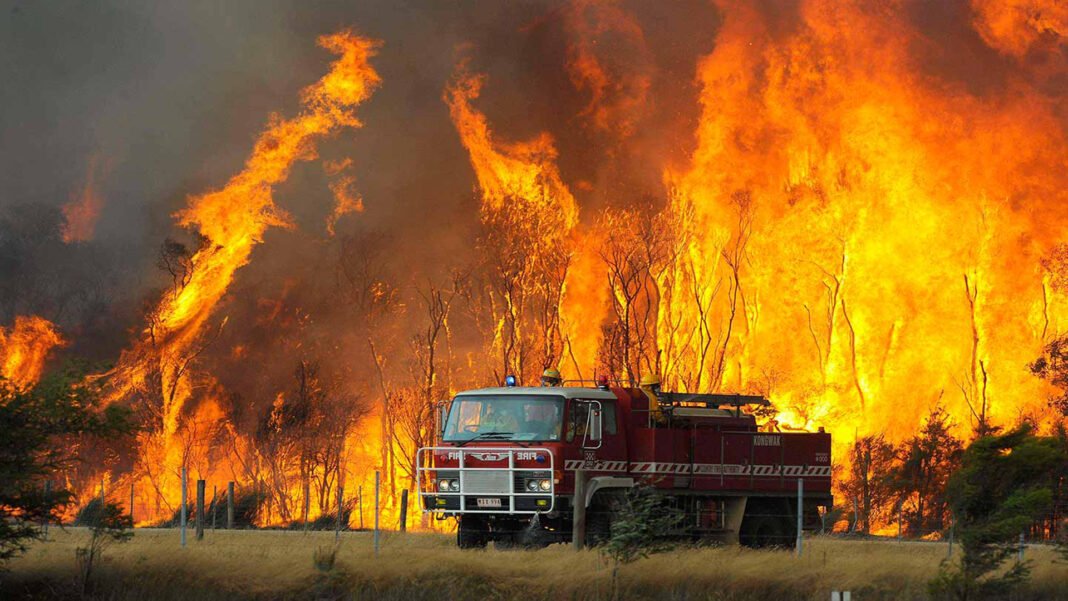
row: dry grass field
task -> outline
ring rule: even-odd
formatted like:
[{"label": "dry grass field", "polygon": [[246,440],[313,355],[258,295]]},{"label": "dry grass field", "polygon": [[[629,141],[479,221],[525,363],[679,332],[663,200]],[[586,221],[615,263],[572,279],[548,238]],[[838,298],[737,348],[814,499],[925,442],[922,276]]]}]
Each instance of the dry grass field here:
[{"label": "dry grass field", "polygon": [[[343,533],[332,571],[315,567],[316,549],[333,547],[334,533],[279,531],[209,531],[200,543],[190,538],[187,548],[180,548],[177,530],[138,530],[132,541],[109,547],[93,591],[93,598],[182,600],[208,599],[612,599],[612,567],[595,551],[576,552],[561,544],[537,551],[457,551],[450,535],[385,533],[378,558],[373,555],[371,534],[364,532]],[[830,590],[850,590],[857,601],[926,599],[926,583],[936,572],[947,545],[934,543],[808,538],[802,559],[786,551],[755,551],[736,548],[687,548],[637,561],[619,569],[619,599],[704,599],[731,600],[830,599]],[[50,541],[38,543],[8,566],[10,572],[0,575],[0,597],[7,599],[36,598],[77,598],[75,550],[88,538],[84,529],[51,529]],[[1029,547],[1026,553],[1034,568],[1032,581],[1017,599],[1068,599],[1068,565],[1049,548]]]}]

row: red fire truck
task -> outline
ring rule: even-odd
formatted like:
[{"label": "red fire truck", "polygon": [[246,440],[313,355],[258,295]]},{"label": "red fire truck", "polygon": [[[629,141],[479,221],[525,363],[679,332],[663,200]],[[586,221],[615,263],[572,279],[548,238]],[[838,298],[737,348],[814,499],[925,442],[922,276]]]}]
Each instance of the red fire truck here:
[{"label": "red fire truck", "polygon": [[[709,539],[752,546],[792,545],[800,522],[805,530],[819,526],[819,507],[831,507],[831,438],[829,433],[759,431],[754,416],[743,409],[769,404],[762,396],[672,393],[646,388],[614,386],[602,381],[596,387],[507,387],[472,390],[458,394],[441,412],[441,445],[419,449],[417,466],[423,508],[442,519],[457,518],[458,545],[462,548],[483,547],[489,542],[538,546],[572,540],[572,522],[580,503],[585,507],[587,541],[592,545],[609,537],[613,520],[625,505],[626,494],[636,486],[654,487],[665,505],[679,516],[677,531],[663,534],[693,540]],[[576,498],[576,473],[582,475],[581,498]],[[802,500],[801,520],[797,520],[799,488]]]}]

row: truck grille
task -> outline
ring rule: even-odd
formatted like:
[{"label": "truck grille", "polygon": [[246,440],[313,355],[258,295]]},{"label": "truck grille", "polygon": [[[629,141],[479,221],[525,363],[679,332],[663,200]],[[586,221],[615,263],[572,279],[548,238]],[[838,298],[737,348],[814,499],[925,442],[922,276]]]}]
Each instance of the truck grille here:
[{"label": "truck grille", "polygon": [[508,470],[490,470],[480,471],[467,471],[462,474],[462,482],[461,489],[466,493],[507,493],[509,490],[509,482],[510,478]]}]

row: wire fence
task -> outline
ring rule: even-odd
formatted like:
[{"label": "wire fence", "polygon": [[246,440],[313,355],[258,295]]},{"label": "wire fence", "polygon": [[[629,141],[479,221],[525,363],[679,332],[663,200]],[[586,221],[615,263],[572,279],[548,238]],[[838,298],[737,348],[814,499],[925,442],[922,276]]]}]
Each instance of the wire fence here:
[{"label": "wire fence", "polygon": [[[411,514],[420,515],[425,525],[428,516],[422,514],[417,495],[409,496],[407,489],[402,489],[398,505],[389,505],[382,502],[381,482],[376,471],[376,489],[367,490],[359,484],[353,492],[339,487],[333,495],[335,501],[330,508],[311,507],[310,499],[305,498],[297,519],[272,524],[262,521],[262,506],[269,501],[262,485],[242,485],[233,481],[213,482],[186,479],[184,487],[166,493],[144,484],[128,483],[111,486],[102,481],[90,497],[81,499],[81,507],[67,522],[80,526],[83,515],[91,515],[104,502],[120,505],[138,527],[197,529],[201,532],[224,529],[277,528],[281,529],[333,531],[368,530],[406,531],[413,522]],[[747,511],[749,520],[767,519],[776,524],[763,533],[759,546],[793,547],[798,554],[804,553],[804,539],[815,534],[852,539],[891,540],[945,545],[947,558],[959,552],[960,545],[956,528],[948,514],[941,527],[925,527],[910,522],[902,505],[896,508],[894,515],[865,530],[862,520],[855,509],[837,507],[813,512],[806,502],[803,488],[799,487],[795,506],[792,500],[771,510]],[[1019,542],[1020,552],[1030,544],[1063,542],[1068,530],[1068,503],[1058,502],[1052,512],[1020,533]],[[749,535],[743,522],[740,535],[744,544]],[[53,490],[52,482],[45,482],[45,492]],[[176,497],[185,497],[184,520],[181,501]]]},{"label": "wire fence", "polygon": [[[210,483],[202,479],[190,479],[182,469],[182,481],[177,490],[163,491],[151,486],[136,483],[108,484],[102,480],[89,494],[83,493],[76,512],[64,518],[63,523],[76,526],[92,526],[104,503],[118,505],[138,528],[173,528],[181,530],[181,545],[186,545],[187,531],[195,531],[197,539],[202,538],[205,531],[228,529],[255,529],[328,530],[337,533],[353,530],[373,530],[377,542],[379,530],[406,532],[410,523],[408,512],[419,507],[409,503],[409,490],[401,490],[396,504],[383,503],[379,472],[375,472],[375,489],[366,491],[358,484],[353,492],[339,486],[331,495],[332,507],[312,506],[310,495],[296,500],[298,519],[275,523],[263,522],[262,517],[269,497],[263,484],[247,486],[231,481]],[[52,481],[43,484],[46,496],[54,489]],[[47,520],[41,523],[46,535],[49,524]]]}]

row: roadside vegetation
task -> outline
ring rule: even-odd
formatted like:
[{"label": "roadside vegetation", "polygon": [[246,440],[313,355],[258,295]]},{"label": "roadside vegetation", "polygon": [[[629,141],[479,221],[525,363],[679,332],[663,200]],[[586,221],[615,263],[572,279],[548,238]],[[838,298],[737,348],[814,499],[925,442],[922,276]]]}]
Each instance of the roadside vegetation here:
[{"label": "roadside vegetation", "polygon": [[[192,541],[182,550],[175,530],[138,530],[130,543],[112,546],[94,572],[95,598],[180,600],[191,599],[548,599],[607,600],[613,597],[612,574],[617,565],[596,549],[576,552],[570,546],[556,545],[537,551],[456,550],[454,536],[435,534],[385,534],[379,557],[374,557],[370,533],[344,532],[331,561],[324,561],[325,550],[334,548],[333,533],[280,531],[208,531],[203,542]],[[806,541],[805,553],[800,559],[789,551],[683,547],[618,565],[618,599],[706,599],[752,601],[795,599],[828,599],[832,590],[852,590],[854,599],[895,601],[929,599],[928,582],[937,576],[948,546],[939,543],[814,537]],[[86,529],[51,529],[49,542],[34,542],[27,553],[11,562],[0,583],[6,598],[80,598],[75,549],[84,548],[90,536]],[[1035,545],[1024,552],[1031,565],[1031,579],[1006,598],[1024,600],[1057,599],[1068,579],[1068,564],[1053,548]]]}]

